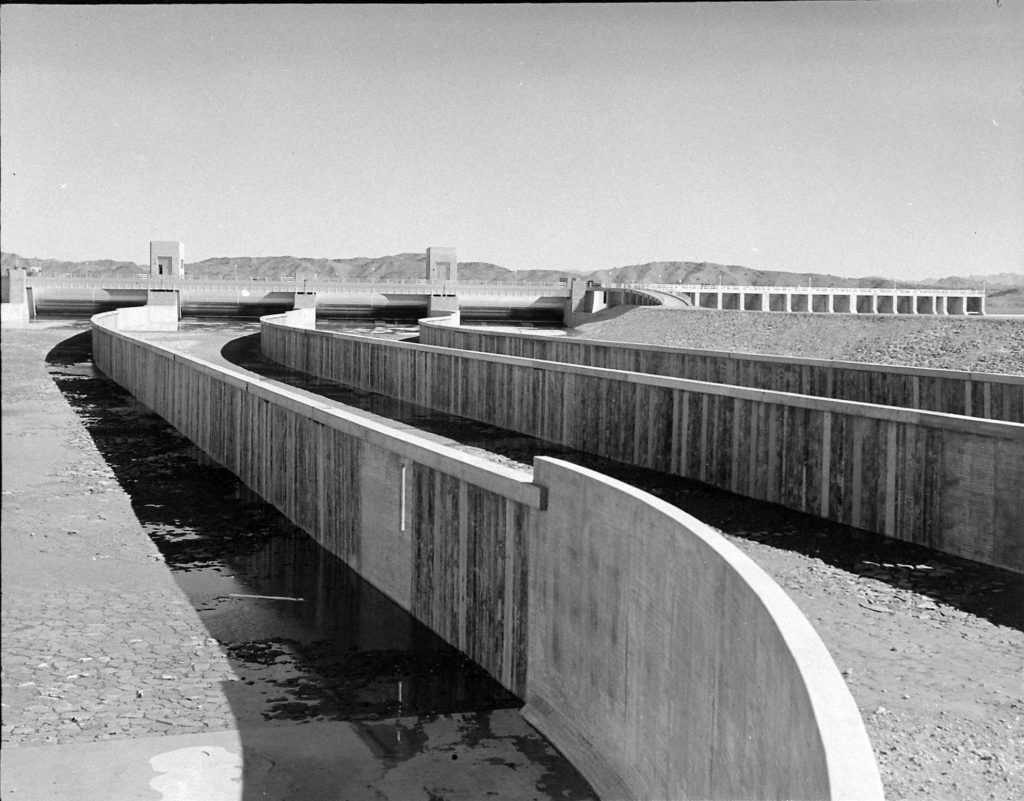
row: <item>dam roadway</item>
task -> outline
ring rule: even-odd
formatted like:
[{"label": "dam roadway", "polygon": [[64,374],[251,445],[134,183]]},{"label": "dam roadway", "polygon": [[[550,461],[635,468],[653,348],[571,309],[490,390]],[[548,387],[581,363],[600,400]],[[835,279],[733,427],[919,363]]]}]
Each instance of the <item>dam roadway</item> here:
[{"label": "dam roadway", "polygon": [[[1021,723],[1017,715],[1019,669],[1016,660],[1024,628],[1024,585],[1021,576],[726,493],[699,483],[642,470],[542,443],[527,437],[365,393],[342,389],[267,362],[259,353],[256,336],[233,340],[227,330],[214,335],[150,334],[205,359],[229,364],[366,410],[456,441],[460,447],[505,463],[528,464],[534,455],[552,455],[590,467],[645,489],[719,529],[782,585],[818,630],[845,677],[864,718],[889,796],[902,798],[987,797],[986,787],[1024,787],[1012,750],[1005,761],[986,759],[986,754],[1003,747]],[[952,766],[973,765],[968,781]],[[976,678],[978,665],[986,665],[986,677],[979,683]]]}]

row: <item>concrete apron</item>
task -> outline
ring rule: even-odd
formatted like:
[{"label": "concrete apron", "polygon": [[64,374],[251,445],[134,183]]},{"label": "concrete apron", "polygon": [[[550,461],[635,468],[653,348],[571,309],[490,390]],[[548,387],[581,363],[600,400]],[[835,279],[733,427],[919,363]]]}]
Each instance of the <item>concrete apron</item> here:
[{"label": "concrete apron", "polygon": [[[12,801],[141,801],[241,801],[259,798],[268,801],[334,799],[377,801],[384,799],[482,799],[499,793],[502,799],[534,799],[544,781],[543,768],[523,755],[514,745],[522,737],[537,736],[514,709],[490,713],[492,738],[466,743],[461,719],[476,715],[438,717],[417,730],[415,719],[380,721],[368,725],[338,722],[283,725],[258,729],[50,746],[6,748],[0,754],[0,795]],[[494,784],[496,764],[508,768],[499,787]],[[407,746],[393,736],[403,730],[410,734]],[[431,746],[424,750],[423,734]]]}]

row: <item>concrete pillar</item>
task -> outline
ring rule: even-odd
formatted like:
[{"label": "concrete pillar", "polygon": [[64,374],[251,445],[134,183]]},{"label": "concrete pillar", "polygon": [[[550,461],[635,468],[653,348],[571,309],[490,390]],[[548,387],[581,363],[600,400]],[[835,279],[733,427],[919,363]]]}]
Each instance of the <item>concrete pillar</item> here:
[{"label": "concrete pillar", "polygon": [[22,269],[12,269],[3,279],[5,297],[0,306],[0,322],[15,326],[28,323],[31,318],[35,316],[34,305],[31,301],[31,293],[28,287],[26,272]]},{"label": "concrete pillar", "polygon": [[584,280],[580,278],[571,278],[569,285],[569,296],[565,301],[565,305],[563,311],[563,324],[567,327],[573,327],[576,323],[576,315],[585,313],[586,289],[586,285]]},{"label": "concrete pillar", "polygon": [[454,317],[458,322],[459,316],[459,308],[458,297],[453,294],[448,295],[430,295],[427,316],[428,317]]},{"label": "concrete pillar", "polygon": [[834,313],[835,309],[834,301],[835,297],[834,293],[829,292],[827,296],[827,311],[830,313]]},{"label": "concrete pillar", "polygon": [[943,315],[948,315],[947,300],[947,296],[935,296],[935,302],[936,314]]},{"label": "concrete pillar", "polygon": [[317,293],[310,291],[298,291],[294,293],[293,308],[296,309],[316,308],[317,302]]},{"label": "concrete pillar", "polygon": [[607,308],[608,304],[608,300],[606,292],[601,289],[591,289],[587,291],[584,307],[587,312],[594,313]]}]

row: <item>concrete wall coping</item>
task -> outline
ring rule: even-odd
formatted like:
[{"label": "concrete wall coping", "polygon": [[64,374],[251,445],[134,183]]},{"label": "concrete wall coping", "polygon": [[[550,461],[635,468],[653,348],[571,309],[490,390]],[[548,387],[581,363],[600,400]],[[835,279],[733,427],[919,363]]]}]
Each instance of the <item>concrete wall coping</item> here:
[{"label": "concrete wall coping", "polygon": [[346,411],[326,401],[318,401],[298,392],[282,388],[271,383],[192,356],[176,352],[111,326],[119,314],[132,310],[121,309],[92,316],[92,322],[115,336],[130,339],[141,347],[175,362],[188,364],[196,370],[265,400],[308,416],[317,422],[340,431],[356,435],[364,441],[393,452],[397,455],[536,509],[543,508],[543,490],[532,482],[532,472],[527,468],[518,469],[486,460],[482,458]]},{"label": "concrete wall coping", "polygon": [[[649,345],[641,343],[615,342],[577,337],[568,337],[565,341],[609,349],[636,350],[651,352],[738,359],[790,365],[805,365],[850,370],[903,374],[911,376],[945,378],[963,380],[976,380],[1024,386],[1024,377],[1012,374],[911,367],[865,362],[840,361],[802,357],[788,357],[737,351],[724,351]],[[424,325],[458,329],[470,333],[488,333],[481,327],[460,326],[430,318]],[[542,335],[516,332],[502,332],[502,336],[531,340],[539,339]],[[646,307],[650,311],[661,307]],[[698,312],[703,309],[691,309]]]},{"label": "concrete wall coping", "polygon": [[[1024,442],[1024,424],[989,420],[950,414],[826,398],[686,379],[657,376],[650,374],[504,355],[381,339],[365,335],[325,331],[306,331],[307,336],[313,335],[328,338],[342,338],[390,347],[504,364],[513,364],[541,370],[552,370],[579,375],[728,397],[741,400],[761,401],[799,408],[846,414],[855,414],[862,417],[984,435],[1004,437]],[[291,328],[284,315],[272,315],[261,318],[261,325],[276,325]]]}]

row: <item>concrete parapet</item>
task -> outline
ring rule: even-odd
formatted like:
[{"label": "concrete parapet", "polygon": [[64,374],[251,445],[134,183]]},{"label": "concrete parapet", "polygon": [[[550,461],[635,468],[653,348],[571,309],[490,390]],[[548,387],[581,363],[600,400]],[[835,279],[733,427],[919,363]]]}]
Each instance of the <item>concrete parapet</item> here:
[{"label": "concrete parapet", "polygon": [[311,343],[309,335],[264,317],[262,340],[266,356],[295,368],[354,387],[380,393],[639,466],[691,478],[744,495],[1014,571],[1024,572],[1024,508],[1015,502],[1024,468],[1024,424],[999,422],[653,375],[332,333]]},{"label": "concrete parapet", "polygon": [[[648,495],[582,468],[552,459],[536,459],[533,472],[498,465],[357,415],[329,402],[119,332],[121,310],[93,318],[94,357],[96,365],[371,582],[529,702],[524,714],[553,739],[606,797],[882,799],[878,772],[855,704],[819,638],[787,596],[757,567],[709,527]],[[263,321],[265,342],[291,360],[323,365],[333,361],[332,334],[288,327],[301,310]],[[383,350],[378,367],[403,369],[392,351]]]}]

